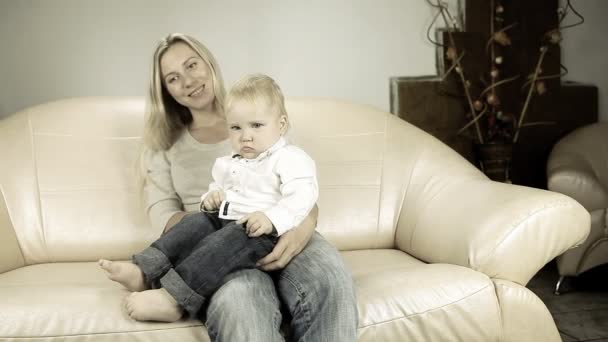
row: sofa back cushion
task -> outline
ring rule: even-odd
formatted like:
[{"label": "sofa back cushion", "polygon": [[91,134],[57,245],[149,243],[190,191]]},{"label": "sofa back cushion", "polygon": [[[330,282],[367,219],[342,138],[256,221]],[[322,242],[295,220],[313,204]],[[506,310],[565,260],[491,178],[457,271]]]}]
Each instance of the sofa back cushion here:
[{"label": "sofa back cushion", "polygon": [[128,258],[130,253],[147,245],[159,232],[152,230],[138,205],[134,168],[140,139],[144,106],[140,98],[110,98],[100,97],[64,100],[32,107],[0,121],[0,148],[6,166],[0,175],[9,213],[23,254],[27,264],[45,262],[94,260],[105,255],[110,258]]},{"label": "sofa back cushion", "polygon": [[[114,258],[128,258],[160,235],[144,215],[136,186],[135,165],[139,152],[144,112],[144,98],[94,97],[63,100],[26,109],[0,121],[0,150],[4,166],[0,174],[0,180],[12,223],[26,263],[94,260],[101,257]],[[318,229],[341,249],[384,248],[394,246],[395,221],[403,192],[403,184],[385,182],[388,177],[386,165],[387,155],[398,151],[387,151],[387,129],[395,117],[370,107],[323,99],[289,99],[287,105],[292,126],[289,133],[290,139],[310,153],[317,163],[320,188]]]},{"label": "sofa back cushion", "polygon": [[319,231],[342,250],[351,250],[369,248],[390,248],[394,246],[395,226],[403,194],[405,180],[400,177],[392,177],[388,174],[397,171],[386,166],[397,153],[388,146],[397,146],[388,142],[388,131],[392,123],[406,123],[392,115],[378,110],[372,107],[332,100],[303,98],[299,99],[292,98],[286,102],[292,126],[289,133],[291,141],[306,150],[316,162],[320,189],[318,205],[320,210],[318,225]]}]

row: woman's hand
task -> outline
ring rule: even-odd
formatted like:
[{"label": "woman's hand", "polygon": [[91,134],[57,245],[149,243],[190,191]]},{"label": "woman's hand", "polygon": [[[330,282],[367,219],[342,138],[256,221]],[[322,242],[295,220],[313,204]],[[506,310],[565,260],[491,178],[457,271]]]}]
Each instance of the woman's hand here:
[{"label": "woman's hand", "polygon": [[272,252],[257,262],[257,266],[266,271],[272,271],[284,268],[291,260],[305,248],[315,231],[318,214],[318,208],[316,204],[309,214],[300,225],[284,233],[279,239]]}]

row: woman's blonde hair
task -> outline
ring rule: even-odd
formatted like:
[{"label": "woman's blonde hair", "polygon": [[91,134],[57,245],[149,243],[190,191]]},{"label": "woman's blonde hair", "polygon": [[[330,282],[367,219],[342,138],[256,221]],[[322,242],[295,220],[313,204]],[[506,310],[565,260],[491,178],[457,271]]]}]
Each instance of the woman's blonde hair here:
[{"label": "woman's blonde hair", "polygon": [[287,122],[287,130],[290,126],[283,93],[277,83],[269,76],[262,74],[251,74],[243,77],[233,85],[226,96],[225,103],[225,110],[229,112],[236,101],[243,100],[253,103],[257,106],[264,104],[270,109],[275,111],[278,116],[284,115]]},{"label": "woman's blonde hair", "polygon": [[194,38],[184,34],[172,33],[159,41],[154,52],[150,73],[149,89],[146,98],[145,121],[141,146],[139,155],[136,161],[135,174],[139,196],[139,206],[145,205],[144,194],[144,186],[151,180],[147,176],[148,163],[150,162],[151,153],[167,150],[172,146],[179,137],[181,133],[193,120],[192,115],[189,109],[176,102],[168,92],[162,80],[160,62],[165,52],[175,43],[182,42],[188,45],[197,53],[210,69],[214,86],[214,110],[221,114],[224,112],[225,86],[219,66],[215,58],[205,45]]},{"label": "woman's blonde hair", "polygon": [[219,66],[214,56],[204,44],[194,38],[184,34],[173,33],[160,40],[154,52],[150,73],[150,83],[146,101],[146,118],[143,135],[143,142],[145,147],[154,151],[167,150],[173,145],[185,127],[191,123],[193,119],[189,109],[176,102],[168,92],[162,80],[160,61],[167,49],[176,43],[181,42],[186,44],[197,53],[210,69],[214,86],[214,110],[223,114],[225,91],[224,83]]}]

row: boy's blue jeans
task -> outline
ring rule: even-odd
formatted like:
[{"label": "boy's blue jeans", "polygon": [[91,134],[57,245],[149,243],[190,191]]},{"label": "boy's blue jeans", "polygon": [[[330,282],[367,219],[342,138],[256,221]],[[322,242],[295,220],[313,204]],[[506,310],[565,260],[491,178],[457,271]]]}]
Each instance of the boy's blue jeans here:
[{"label": "boy's blue jeans", "polygon": [[243,226],[233,221],[220,219],[215,215],[201,212],[184,217],[181,221],[142,252],[133,256],[133,261],[143,272],[146,282],[153,288],[163,287],[191,317],[196,317],[207,298],[224,283],[225,276],[240,269],[254,268],[258,260],[272,251],[276,242],[276,237],[268,235],[252,238],[247,235]]}]

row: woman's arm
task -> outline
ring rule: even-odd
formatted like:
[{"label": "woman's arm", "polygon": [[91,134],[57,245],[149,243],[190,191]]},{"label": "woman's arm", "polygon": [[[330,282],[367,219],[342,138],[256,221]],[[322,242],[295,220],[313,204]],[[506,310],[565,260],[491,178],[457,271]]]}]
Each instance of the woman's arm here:
[{"label": "woman's arm", "polygon": [[312,236],[316,227],[318,215],[318,208],[316,204],[306,218],[302,221],[300,225],[292,229],[281,235],[273,251],[263,258],[258,261],[257,265],[264,271],[271,271],[284,268],[291,260],[305,248]]},{"label": "woman's arm", "polygon": [[156,152],[147,150],[143,152],[142,157],[145,167],[145,174],[143,184],[143,193],[147,213],[152,224],[161,229],[164,234],[183,218],[187,213],[183,211],[182,203],[174,188],[170,163],[164,151],[160,151]]}]

